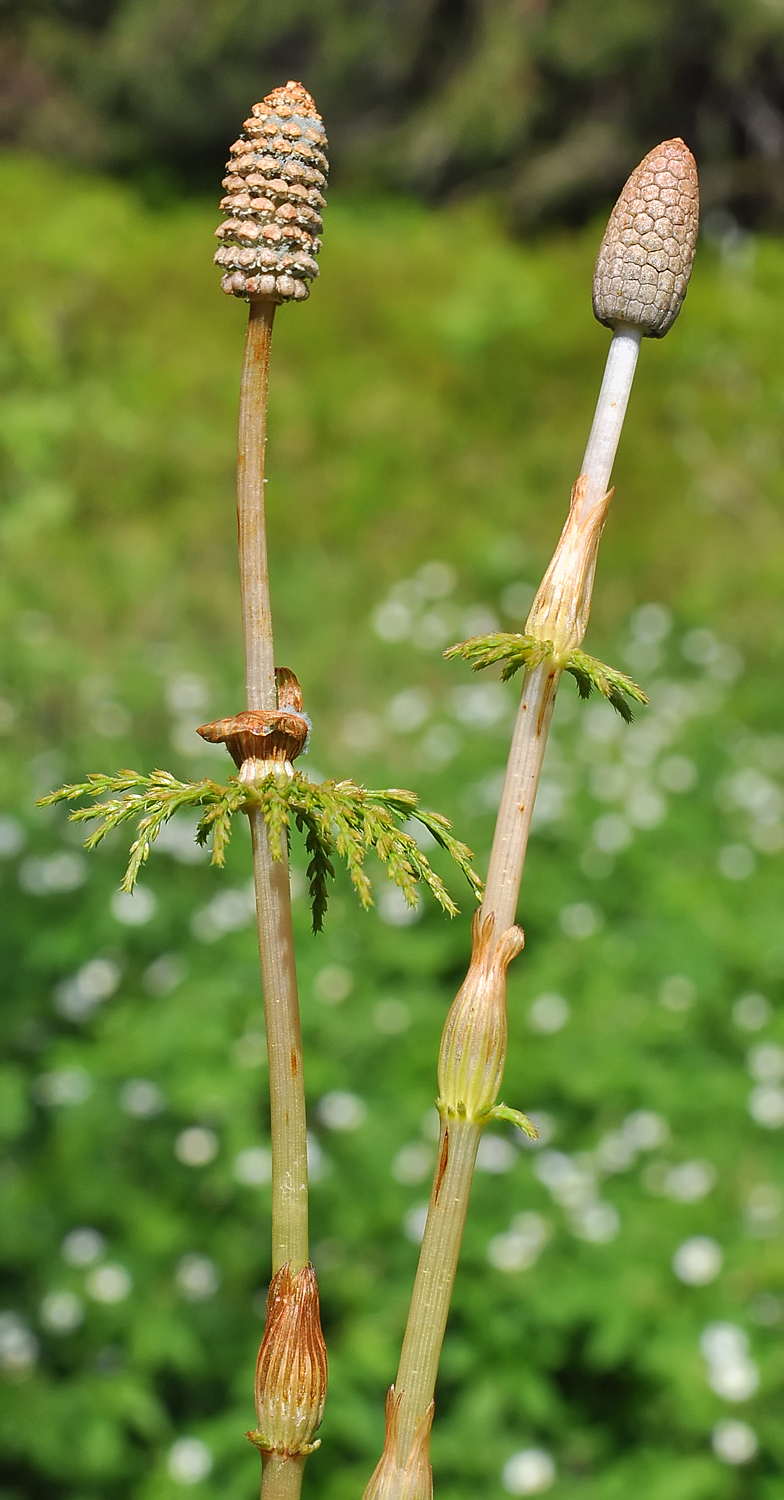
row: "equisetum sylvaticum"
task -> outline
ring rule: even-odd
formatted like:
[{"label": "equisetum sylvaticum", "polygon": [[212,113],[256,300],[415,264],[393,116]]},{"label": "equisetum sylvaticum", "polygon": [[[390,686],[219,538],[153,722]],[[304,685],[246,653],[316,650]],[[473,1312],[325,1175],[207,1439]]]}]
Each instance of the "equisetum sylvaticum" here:
[{"label": "equisetum sylvaticum", "polygon": [[610,218],[599,251],[593,282],[593,310],[598,320],[612,328],[612,340],[590,435],[563,532],[533,603],[524,634],[477,637],[447,651],[468,661],[477,669],[500,661],[505,679],[523,666],[524,680],[496,824],[483,903],[473,922],[471,964],[445,1024],[438,1064],[440,1135],[432,1192],[397,1376],[387,1398],[384,1454],[365,1491],[364,1500],[430,1500],[433,1484],[428,1452],[437,1370],[463,1231],[474,1164],[483,1129],[491,1120],[510,1120],[531,1131],[525,1117],[497,1102],[506,1055],[506,969],[523,945],[523,931],[514,924],[532,814],[558,685],[564,670],[575,676],[582,697],[596,687],[628,720],[631,716],[627,700],[647,701],[632,681],[586,655],[580,648],[587,626],[599,543],[612,493],[608,488],[642,338],[664,336],[679,313],[690,275],[698,230],[698,186],[694,158],[678,138],[661,144],[648,154],[628,180]]},{"label": "equisetum sylvaticum", "polygon": [[325,128],[308,92],[292,80],[254,106],[230,152],[215,261],[223,272],[222,291],[250,304],[240,389],[237,477],[238,544],[246,688],[246,709],[198,729],[204,740],[225,745],[238,770],[226,783],[180,781],[169,772],[96,774],[41,798],[41,805],[89,799],[69,815],[73,820],[98,822],[85,844],[92,849],[118,825],[136,821],[136,835],[121,888],[130,892],[162,826],[181,809],[201,808],[196,841],[212,843],[212,863],[223,864],[234,815],[242,811],[250,822],[269,1071],[272,1172],[272,1272],[265,1329],[255,1371],[256,1428],[247,1435],[261,1453],[263,1500],[297,1500],[306,1458],[317,1446],[326,1393],[327,1365],[315,1272],[309,1260],[307,1150],[304,1077],[287,849],[292,825],[305,836],[314,931],[321,930],[335,855],[343,859],[362,906],[373,904],[365,857],[373,849],[410,906],[424,885],[450,916],[458,909],[407,826],[415,819],[459,867],[478,899],[483,886],[471,867],[471,852],[452,835],[448,819],[419,807],[415,794],[399,788],[371,792],[349,780],[314,783],[292,764],[306,746],[310,727],[296,676],[287,668],[275,668],[265,522],[265,456],[270,345],[275,311],[280,304],[306,301],[317,266],[327,167]]}]

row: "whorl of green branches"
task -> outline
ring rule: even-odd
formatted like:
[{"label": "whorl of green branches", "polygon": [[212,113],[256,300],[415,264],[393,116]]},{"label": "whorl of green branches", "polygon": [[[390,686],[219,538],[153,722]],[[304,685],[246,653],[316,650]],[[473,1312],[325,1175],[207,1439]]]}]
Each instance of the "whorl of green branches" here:
[{"label": "whorl of green branches", "polygon": [[475,672],[496,663],[503,663],[502,680],[507,681],[522,667],[532,669],[551,657],[554,667],[569,673],[575,678],[581,699],[588,699],[595,688],[606,699],[627,723],[633,722],[633,713],[628,699],[643,705],[649,703],[646,694],[631,678],[578,649],[556,655],[552,642],[540,640],[527,634],[495,632],[488,635],[473,637],[448,649],[444,654],[447,659],[461,658],[470,664]]},{"label": "whorl of green branches", "polygon": [[361,904],[366,909],[372,905],[371,883],[364,866],[367,853],[373,849],[411,908],[418,904],[418,885],[426,886],[444,911],[452,917],[459,910],[405,824],[414,819],[457,864],[478,900],[482,896],[482,883],[471,864],[472,851],[453,836],[448,819],[419,807],[415,794],[404,789],[368,790],[350,781],[312,783],[298,770],[290,777],[271,774],[252,789],[231,778],[226,786],[207,779],[196,782],[180,782],[169,772],[157,770],[146,776],[127,769],[111,776],[93,772],[83,783],[66,785],[39,800],[39,807],[93,798],[92,805],[76,808],[69,814],[72,822],[99,821],[84,843],[92,850],[111,832],[125,823],[136,821],[136,832],[121,888],[130,893],[161,829],[177,812],[190,808],[203,808],[194,838],[201,846],[212,840],[212,864],[223,866],[235,814],[260,807],[267,826],[273,859],[282,858],[284,836],[288,842],[292,820],[304,837],[310,860],[307,870],[314,932],[322,930],[335,854],[344,861]]}]

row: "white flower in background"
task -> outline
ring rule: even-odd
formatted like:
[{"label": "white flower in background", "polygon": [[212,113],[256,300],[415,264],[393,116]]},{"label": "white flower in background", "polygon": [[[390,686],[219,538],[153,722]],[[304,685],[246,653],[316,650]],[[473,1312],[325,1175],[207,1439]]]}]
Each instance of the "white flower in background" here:
[{"label": "white flower in background", "polygon": [[36,1103],[47,1106],[61,1106],[82,1104],[92,1093],[92,1080],[87,1072],[79,1067],[54,1071],[40,1075],[31,1083],[31,1094]]},{"label": "white flower in background", "polygon": [[176,988],[184,979],[187,973],[187,966],[182,956],[176,953],[163,953],[146,968],[142,976],[142,983],[146,992],[156,997],[164,997]]},{"label": "white flower in background", "polygon": [[191,1167],[198,1167],[206,1165],[212,1161],[218,1153],[219,1143],[216,1134],[206,1127],[194,1126],[187,1128],[177,1135],[174,1146],[175,1154],[180,1162]]},{"label": "white flower in background", "polygon": [[212,1260],[202,1254],[192,1253],[183,1256],[176,1266],[175,1281],[179,1292],[190,1302],[200,1302],[210,1299],[220,1287],[221,1277],[218,1268]]},{"label": "white flower in background", "polygon": [[248,1186],[258,1186],[267,1184],[271,1181],[272,1173],[272,1161],[270,1148],[261,1146],[247,1148],[239,1152],[235,1159],[233,1166],[233,1174],[236,1180]]},{"label": "white flower in background", "polygon": [[566,936],[576,940],[583,940],[593,936],[603,923],[603,915],[597,908],[585,902],[579,902],[570,905],[563,909],[560,916],[560,924]]},{"label": "white flower in background", "polygon": [[569,1019],[570,1009],[568,1002],[561,995],[554,993],[544,993],[532,1002],[528,1012],[528,1025],[532,1030],[541,1034],[552,1034],[561,1029]]},{"label": "white flower in background", "polygon": [[784,1195],[775,1183],[761,1183],[754,1187],[748,1195],[745,1211],[746,1230],[754,1238],[764,1238],[776,1235],[780,1228],[780,1218],[784,1201]]},{"label": "white flower in background", "polygon": [[342,721],[340,733],[343,743],[354,749],[362,751],[375,749],[383,742],[383,735],[380,721],[376,715],[360,710],[345,715]]},{"label": "white flower in background", "polygon": [[332,1131],[347,1132],[354,1131],[362,1125],[367,1115],[367,1107],[364,1101],[354,1094],[346,1091],[332,1091],[324,1096],[318,1104],[316,1112],[319,1119],[324,1126]]},{"label": "white flower in background", "polygon": [[403,1229],[405,1236],[415,1244],[420,1244],[424,1236],[428,1210],[428,1203],[423,1203],[412,1206],[406,1213],[403,1222]]},{"label": "white flower in background", "polygon": [[466,727],[479,731],[490,728],[499,723],[508,716],[511,705],[508,693],[500,683],[486,682],[457,687],[453,691],[450,699],[453,715]]},{"label": "white flower in background", "polygon": [[406,603],[397,599],[386,599],[373,611],[372,624],[375,632],[383,641],[396,642],[406,639],[410,634],[413,621],[413,613]]},{"label": "white flower in background", "polygon": [[501,593],[500,602],[503,612],[515,620],[526,621],[536,592],[535,586],[523,580],[518,580],[506,586]]},{"label": "white flower in background", "polygon": [[121,980],[121,970],[113,960],[98,957],[88,962],[79,969],[76,974],[61,981],[56,987],[54,993],[55,1009],[68,1019],[77,1022],[88,1019],[99,1005],[114,994]]},{"label": "white flower in background", "polygon": [[323,1180],[328,1174],[331,1169],[331,1162],[323,1150],[317,1137],[309,1133],[307,1137],[307,1160],[309,1181],[313,1183]]},{"label": "white flower in background", "polygon": [[386,706],[385,717],[386,722],[393,731],[403,734],[413,733],[425,723],[431,711],[431,700],[429,695],[423,688],[413,687],[404,690],[393,697]]},{"label": "white flower in background", "polygon": [[85,1288],[89,1296],[94,1300],[108,1304],[118,1303],[126,1298],[132,1290],[132,1279],[127,1269],[121,1265],[110,1263],[97,1267],[89,1273],[85,1281]]},{"label": "white flower in background", "polygon": [[762,1029],[770,1018],[771,1010],[769,1002],[763,995],[756,993],[751,993],[739,997],[732,1006],[732,1018],[735,1024],[739,1029],[751,1032]]},{"label": "white flower in background", "polygon": [[41,1323],[51,1333],[64,1335],[73,1331],[83,1323],[85,1314],[84,1306],[80,1298],[69,1290],[49,1292],[42,1300],[39,1311]]},{"label": "white flower in background", "polygon": [[784,1077],[784,1049],[772,1043],[763,1043],[750,1050],[747,1059],[747,1068],[751,1077],[762,1083],[779,1083]]},{"label": "white flower in background", "polygon": [[750,1093],[747,1103],[748,1112],[757,1124],[766,1129],[776,1129],[784,1125],[784,1090],[778,1086],[761,1084]]},{"label": "white flower in background", "polygon": [[476,1161],[476,1169],[492,1174],[502,1174],[507,1172],[515,1165],[518,1158],[515,1148],[511,1141],[505,1137],[489,1133],[482,1136],[479,1146]]},{"label": "white flower in background", "polygon": [[76,1267],[82,1267],[92,1264],[105,1253],[107,1242],[104,1236],[98,1230],[87,1227],[80,1227],[69,1232],[62,1241],[61,1254],[66,1263]]},{"label": "white flower in background", "polygon": [[168,710],[177,715],[201,714],[207,709],[209,701],[209,689],[206,680],[197,674],[189,673],[181,673],[170,679],[165,685],[165,699]]},{"label": "white flower in background", "polygon": [[88,874],[87,862],[83,856],[75,852],[63,851],[44,858],[29,857],[19,867],[18,880],[21,888],[27,895],[44,896],[62,894],[75,890],[86,881]]},{"label": "white flower in background", "polygon": [[759,1447],[757,1436],[749,1425],[736,1419],[725,1419],[714,1426],[711,1440],[714,1453],[722,1462],[733,1465],[741,1465],[752,1461],[757,1454]]},{"label": "white flower in background", "polygon": [[759,1386],[759,1369],[749,1355],[749,1340],[744,1330],[728,1322],[715,1322],[707,1325],[700,1339],[700,1348],[707,1365],[707,1378],[710,1388],[723,1399],[734,1402],[747,1400]]},{"label": "white flower in background", "polygon": [[716,1168],[707,1160],[695,1160],[683,1163],[670,1169],[664,1181],[664,1193],[676,1201],[687,1203],[700,1201],[709,1193],[716,1181]]},{"label": "white flower in background", "polygon": [[397,1035],[408,1029],[411,1022],[411,1013],[409,1007],[403,1002],[394,998],[379,1001],[374,1010],[374,1019],[377,1029],[386,1035]]},{"label": "white flower in background", "polygon": [[611,1242],[617,1235],[620,1229],[620,1217],[614,1205],[601,1200],[594,1200],[572,1211],[570,1218],[570,1228],[577,1237],[592,1243],[603,1244]]},{"label": "white flower in background", "polygon": [[[21,823],[13,817],[0,815],[0,859],[12,859],[22,850],[26,842],[26,833]],[[2,717],[2,706],[0,706],[0,720]]]},{"label": "white flower in background", "polygon": [[544,1150],[534,1158],[534,1172],[539,1181],[547,1188],[556,1202],[569,1209],[576,1210],[595,1199],[596,1181],[595,1173],[587,1164],[579,1163],[564,1153],[553,1150]]},{"label": "white flower in background", "polygon": [[414,580],[415,585],[421,595],[425,598],[440,599],[444,598],[454,591],[457,581],[457,576],[452,566],[439,559],[433,559],[423,564],[418,570]]},{"label": "white flower in background", "polygon": [[628,1115],[621,1126],[622,1135],[639,1151],[650,1151],[662,1145],[668,1140],[670,1132],[668,1123],[661,1115],[649,1110],[637,1110]]},{"label": "white flower in background", "polygon": [[623,1131],[614,1131],[601,1138],[597,1145],[595,1152],[595,1159],[601,1170],[608,1173],[616,1173],[624,1171],[634,1162],[636,1154],[636,1148],[633,1143]]},{"label": "white flower in background", "polygon": [[657,826],[664,820],[667,810],[666,800],[653,786],[641,785],[633,791],[626,805],[626,815],[629,821],[634,827],[649,830]]},{"label": "white flower in background", "polygon": [[266,1036],[264,1032],[258,1031],[247,1031],[237,1038],[231,1048],[231,1055],[234,1065],[245,1070],[250,1070],[263,1066],[266,1062],[268,1057]]},{"label": "white flower in background", "polygon": [[658,602],[650,602],[642,605],[635,609],[630,618],[630,628],[635,639],[645,644],[656,644],[663,640],[671,631],[673,622],[672,614],[668,607]]},{"label": "white flower in background", "polygon": [[553,1484],[556,1474],[554,1461],[546,1451],[535,1448],[518,1451],[509,1459],[503,1468],[501,1477],[504,1488],[512,1495],[528,1495],[541,1493]]},{"label": "white flower in background", "polygon": [[720,850],[718,858],[718,866],[720,873],[728,879],[739,881],[749,878],[756,868],[756,859],[753,852],[747,845],[738,843],[728,845]]},{"label": "white flower in background", "polygon": [[391,1167],[392,1176],[399,1182],[406,1185],[416,1184],[428,1176],[433,1164],[433,1149],[423,1142],[412,1142],[400,1149],[393,1159]]},{"label": "white flower in background", "polygon": [[141,1119],[148,1119],[156,1117],[165,1109],[165,1098],[159,1087],[151,1080],[136,1078],[127,1081],[120,1090],[119,1100],[122,1110],[133,1117]]},{"label": "white flower in background", "polygon": [[191,1485],[199,1483],[210,1473],[213,1465],[212,1455],[208,1447],[200,1439],[185,1437],[176,1441],[170,1449],[167,1462],[168,1473],[175,1482],[182,1485]]},{"label": "white flower in background", "polygon": [[0,1370],[7,1378],[18,1379],[25,1377],[31,1372],[37,1361],[39,1349],[39,1342],[25,1320],[17,1313],[11,1310],[0,1312]]},{"label": "white flower in background", "polygon": [[254,886],[252,881],[243,888],[223,890],[205,907],[194,913],[190,924],[192,935],[205,944],[216,942],[226,933],[240,930],[250,925],[255,919],[256,912]]},{"label": "white flower in background", "polygon": [[387,882],[380,890],[377,900],[377,908],[379,917],[386,925],[403,927],[414,924],[420,920],[423,913],[422,902],[414,906],[409,906],[401,889],[391,882]]},{"label": "white flower in background", "polygon": [[330,1006],[339,1005],[350,994],[354,986],[354,978],[350,971],[341,965],[333,964],[321,969],[316,975],[313,982],[313,990],[316,997],[321,1003]]},{"label": "white flower in background", "polygon": [[112,914],[121,924],[133,927],[146,924],[153,916],[157,907],[157,900],[153,892],[146,886],[137,884],[131,894],[120,890],[113,894],[110,905]]},{"label": "white flower in background", "polygon": [[690,979],[683,975],[671,975],[664,979],[659,989],[659,1001],[665,1008],[675,1012],[687,1010],[693,1004],[696,997],[696,987]]},{"label": "white flower in background", "polygon": [[[168,854],[179,863],[193,865],[206,861],[209,857],[209,848],[196,842],[196,831],[201,814],[181,812],[163,825],[155,842],[155,849]],[[199,741],[194,738],[194,753],[199,753]]]},{"label": "white flower in background", "polygon": [[682,794],[691,790],[696,784],[698,777],[696,765],[690,758],[682,755],[673,755],[664,759],[658,767],[657,774],[660,783],[666,791],[677,794]]},{"label": "white flower in background", "polygon": [[420,760],[428,767],[439,769],[451,762],[460,750],[463,742],[459,731],[451,724],[440,722],[432,725],[420,741]]},{"label": "white flower in background", "polygon": [[527,1212],[516,1216],[512,1221],[509,1231],[494,1237],[487,1246],[487,1259],[494,1268],[506,1272],[513,1272],[528,1269],[534,1264],[551,1235],[552,1229],[548,1221],[536,1212]]},{"label": "white flower in background", "polygon": [[675,1274],[684,1284],[696,1286],[706,1285],[717,1277],[721,1270],[723,1262],[722,1250],[716,1241],[706,1236],[694,1236],[682,1243],[675,1252],[672,1263]]},{"label": "white flower in background", "polygon": [[582,718],[582,732],[586,739],[596,744],[608,744],[620,738],[623,727],[619,716],[608,702],[593,702],[584,710]]},{"label": "white flower in background", "polygon": [[595,846],[604,853],[613,854],[620,852],[632,842],[633,832],[627,819],[617,813],[607,813],[595,821],[592,828],[592,840]]},{"label": "white flower in background", "polygon": [[411,631],[412,642],[420,650],[436,650],[443,647],[456,634],[453,627],[454,611],[450,608],[445,611],[438,609],[430,609],[416,620]]}]

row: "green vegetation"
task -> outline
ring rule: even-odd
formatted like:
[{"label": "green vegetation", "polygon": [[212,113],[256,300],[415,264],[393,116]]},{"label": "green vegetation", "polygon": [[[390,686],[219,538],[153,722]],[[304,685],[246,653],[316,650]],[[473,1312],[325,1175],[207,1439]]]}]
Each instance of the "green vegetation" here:
[{"label": "green vegetation", "polygon": [[613,199],[631,168],[660,138],[682,135],[696,153],[704,176],[703,196],[715,236],[737,241],[740,223],[782,223],[784,11],[779,0],[739,4],[702,0],[684,6],[675,0],[522,0],[406,0],[406,4],[344,0],[231,0],[5,0],[0,25],[8,81],[3,94],[3,139],[65,159],[135,175],[155,199],[166,198],[174,182],[211,187],[218,177],[228,143],[250,104],[290,76],[312,91],[327,124],[336,180],[345,185],[402,188],[439,198],[477,183],[499,193],[518,226],[557,220],[574,224]]},{"label": "green vegetation", "polygon": [[[3,1500],[169,1500],[238,1497],[255,1490],[259,1460],[245,1442],[269,1261],[264,1045],[244,821],[216,871],[179,815],[159,837],[134,896],[119,893],[127,844],[113,834],[88,858],[63,807],[35,812],[32,799],[96,766],[227,780],[228,757],[196,736],[194,725],[242,707],[238,593],[232,533],[236,389],[245,313],[219,294],[209,259],[215,208],[197,203],[152,213],[117,185],[59,175],[34,157],[0,166],[0,529],[4,549],[1,804],[5,1060],[0,1075],[0,1205]],[[540,1146],[501,1122],[486,1133],[440,1376],[432,1449],[439,1500],[503,1500],[502,1467],[519,1450],[542,1449],[556,1461],[555,1500],[777,1500],[781,1488],[784,1285],[782,1210],[784,719],[783,248],[761,241],[754,259],[701,253],[682,319],[665,343],[644,345],[619,458],[587,648],[627,669],[652,700],[627,727],[607,704],[562,688],[520,904],[527,946],[509,972],[510,1054],[503,1095],[540,1125]],[[286,308],[276,323],[268,463],[271,557],[279,658],[297,671],[314,727],[309,776],[408,786],[449,815],[484,867],[516,689],[440,655],[455,639],[523,629],[532,593],[561,528],[587,433],[608,337],[592,320],[588,288],[598,232],[511,246],[481,203],[434,215],[402,202],[337,198],[308,315]],[[308,1493],[332,1500],[360,1495],[382,1443],[382,1395],[395,1370],[430,1171],[438,1039],[468,955],[468,911],[450,923],[426,896],[416,923],[379,869],[377,912],[361,913],[340,870],[322,936],[310,937],[304,856],[295,848],[295,912],[314,1152],[312,1229],[330,1354],[330,1395]],[[755,1430],[761,1454],[738,1468],[713,1455],[711,1430],[729,1418]],[[460,900],[451,862],[430,847],[427,858]],[[740,1332],[702,1338],[716,1321]]]}]

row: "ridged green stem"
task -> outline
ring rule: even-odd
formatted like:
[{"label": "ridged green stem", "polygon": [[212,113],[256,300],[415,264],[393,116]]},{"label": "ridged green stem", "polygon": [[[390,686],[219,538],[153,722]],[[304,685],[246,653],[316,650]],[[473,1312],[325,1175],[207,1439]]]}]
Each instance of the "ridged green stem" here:
[{"label": "ridged green stem", "polygon": [[[398,1428],[398,1467],[403,1470],[419,1422],[424,1418],[432,1400],[466,1215],[473,1171],[483,1125],[466,1120],[442,1121],[437,1165],[395,1389],[400,1401]],[[495,829],[482,910],[483,919],[494,913],[496,943],[515,920],[535,797],[542,768],[561,669],[548,659],[525,674]],[[581,473],[587,477],[581,510],[583,522],[606,495],[637,361],[642,331],[627,325],[619,325],[614,334]],[[419,1500],[400,1487],[394,1500]],[[596,553],[587,584],[586,622]],[[574,580],[575,592],[585,588],[585,574]]]},{"label": "ridged green stem", "polygon": [[482,1127],[468,1120],[442,1119],[436,1168],[410,1309],[395,1386],[400,1402],[398,1425],[398,1465],[405,1466],[418,1422],[426,1412],[432,1399],[467,1211],[470,1188]]}]

